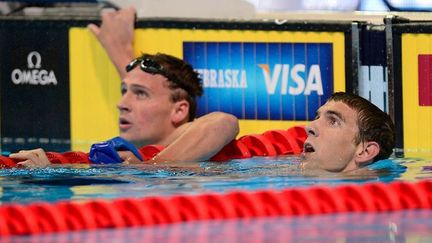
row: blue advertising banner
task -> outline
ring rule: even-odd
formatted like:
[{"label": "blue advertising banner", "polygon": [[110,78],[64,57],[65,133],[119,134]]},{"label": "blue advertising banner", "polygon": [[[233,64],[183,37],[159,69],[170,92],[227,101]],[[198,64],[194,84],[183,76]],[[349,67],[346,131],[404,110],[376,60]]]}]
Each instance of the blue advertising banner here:
[{"label": "blue advertising banner", "polygon": [[280,43],[206,42],[183,42],[183,58],[192,65],[201,76],[205,92],[203,97],[198,100],[198,116],[214,111],[224,111],[235,115],[240,119],[265,120],[310,120],[314,118],[316,110],[321,106],[334,91],[333,62],[333,43]]}]

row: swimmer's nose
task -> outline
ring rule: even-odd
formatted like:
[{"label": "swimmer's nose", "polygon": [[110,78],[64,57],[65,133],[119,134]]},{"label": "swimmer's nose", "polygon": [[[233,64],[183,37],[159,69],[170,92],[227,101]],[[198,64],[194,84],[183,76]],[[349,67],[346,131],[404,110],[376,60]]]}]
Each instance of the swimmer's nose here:
[{"label": "swimmer's nose", "polygon": [[129,111],[130,109],[128,103],[128,102],[125,96],[124,95],[118,103],[117,102],[117,107],[119,111]]},{"label": "swimmer's nose", "polygon": [[316,130],[313,126],[313,122],[310,123],[310,124],[305,127],[306,132],[308,136],[317,136],[317,134]]}]

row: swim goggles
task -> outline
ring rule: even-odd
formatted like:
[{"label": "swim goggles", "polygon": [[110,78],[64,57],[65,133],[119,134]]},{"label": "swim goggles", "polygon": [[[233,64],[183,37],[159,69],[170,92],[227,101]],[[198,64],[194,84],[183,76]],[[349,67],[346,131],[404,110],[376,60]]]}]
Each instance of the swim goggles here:
[{"label": "swim goggles", "polygon": [[148,73],[153,74],[159,74],[165,77],[169,80],[170,80],[186,91],[189,95],[194,96],[189,87],[188,87],[183,83],[175,76],[168,73],[166,71],[163,66],[149,58],[137,58],[133,60],[126,66],[126,71],[129,72],[132,70],[139,64],[141,70]]}]

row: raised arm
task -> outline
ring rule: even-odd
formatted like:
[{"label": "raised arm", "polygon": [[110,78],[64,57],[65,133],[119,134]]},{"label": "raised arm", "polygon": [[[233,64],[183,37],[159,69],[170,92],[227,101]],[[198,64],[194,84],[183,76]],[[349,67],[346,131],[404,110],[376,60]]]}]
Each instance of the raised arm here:
[{"label": "raised arm", "polygon": [[134,28],[135,15],[136,11],[132,6],[115,12],[105,12],[101,14],[102,21],[101,25],[89,24],[88,28],[95,36],[104,48],[106,51],[109,57],[115,66],[121,78],[123,78],[126,72],[124,67],[134,58],[133,50]]},{"label": "raised arm", "polygon": [[207,160],[213,156],[232,140],[235,139],[239,131],[239,126],[237,118],[234,116],[226,113],[218,112],[213,112],[181,126],[176,130],[172,136],[172,142],[153,159],[153,162],[180,162],[203,161]]}]

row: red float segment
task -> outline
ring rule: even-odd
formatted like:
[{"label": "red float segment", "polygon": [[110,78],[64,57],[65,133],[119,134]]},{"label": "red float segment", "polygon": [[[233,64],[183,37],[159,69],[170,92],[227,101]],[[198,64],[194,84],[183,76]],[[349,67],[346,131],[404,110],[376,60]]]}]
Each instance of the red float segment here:
[{"label": "red float segment", "polygon": [[62,214],[67,226],[68,230],[89,230],[96,229],[97,226],[93,212],[90,207],[86,207],[85,204],[79,203],[65,202],[61,202],[54,205],[58,211]]},{"label": "red float segment", "polygon": [[233,192],[226,195],[225,198],[227,200],[231,203],[230,207],[233,207],[236,213],[236,218],[248,218],[261,217],[266,216],[263,204],[259,197],[256,197],[256,195],[245,191],[240,191],[236,192]]},{"label": "red float segment", "polygon": [[191,200],[191,198],[187,196],[175,196],[169,201],[174,204],[175,204],[175,206],[178,210],[178,214],[179,214],[182,221],[186,221],[205,220],[210,219],[209,211],[207,210],[207,206],[205,202],[204,201],[199,199],[200,198]]},{"label": "red float segment", "polygon": [[120,199],[113,202],[116,207],[120,212],[124,220],[127,227],[141,226],[150,225],[154,225],[155,223],[152,217],[151,212],[143,209],[143,204],[140,200],[132,198],[133,199]]},{"label": "red float segment", "polygon": [[[388,190],[388,186],[385,184],[381,184],[375,183],[373,184],[366,184],[365,186],[365,190],[369,192],[370,196],[374,198],[374,206],[376,211],[383,211],[398,210],[402,208],[400,204],[400,200],[397,200],[398,195],[396,190]],[[379,197],[376,196],[379,195]]]},{"label": "red float segment", "polygon": [[[316,199],[315,203],[318,208],[318,212],[325,213],[346,212],[347,210],[346,204],[344,202],[344,198],[335,190],[329,187],[320,186],[319,188],[318,186],[313,188],[307,193],[312,193]],[[312,212],[313,215],[316,212]]]},{"label": "red float segment", "polygon": [[144,160],[144,161],[152,159],[155,156],[164,149],[164,146],[158,145],[147,145],[149,146],[144,146],[139,149],[139,151],[142,156]]},{"label": "red float segment", "polygon": [[29,206],[29,210],[30,209],[34,215],[38,225],[41,229],[41,232],[60,232],[68,230],[67,226],[64,220],[63,216],[60,211],[56,209],[54,205],[44,202],[39,202],[41,203],[36,203]]},{"label": "red float segment", "polygon": [[423,197],[427,202],[427,205],[432,205],[432,180],[423,180],[418,183],[418,188],[421,188],[423,192],[425,190],[427,195]]},{"label": "red float segment", "polygon": [[234,159],[240,159],[249,158],[252,156],[251,153],[247,147],[242,141],[238,140],[232,140],[231,142],[226,145],[215,155],[211,158],[210,157],[210,161],[214,161],[218,162],[227,161]]},{"label": "red float segment", "polygon": [[93,216],[96,223],[96,228],[121,228],[126,226],[125,222],[119,210],[115,207],[116,205],[109,202],[105,200],[96,200],[88,202],[83,205],[88,208],[92,213]]},{"label": "red float segment", "polygon": [[14,160],[8,157],[4,156],[0,156],[0,169],[5,169],[12,168],[17,166],[17,161]]},{"label": "red float segment", "polygon": [[432,196],[432,187],[431,189],[432,184],[430,183],[429,182],[429,187],[421,187],[425,184],[421,184],[420,186],[416,187],[409,186],[405,183],[400,182],[396,182],[391,185],[394,189],[394,190],[398,195],[402,195],[400,202],[402,205],[399,207],[404,208],[410,208],[414,209],[419,208],[427,208],[431,203],[430,199],[432,198],[430,197],[424,197],[424,191],[426,190],[430,196],[431,194]]},{"label": "red float segment", "polygon": [[369,194],[371,193],[363,187],[361,187],[350,185],[342,186],[336,189],[343,199],[346,206],[347,211],[352,212],[370,212],[375,210],[375,207],[373,194]]},{"label": "red float segment", "polygon": [[307,138],[307,134],[305,128],[300,126],[295,126],[293,127],[292,127],[287,130],[288,136],[293,138],[295,138],[290,140],[291,143],[289,143],[293,146],[295,153],[294,151],[295,154],[300,153],[303,151],[303,147],[304,143]]},{"label": "red float segment", "polygon": [[264,136],[268,138],[276,150],[276,153],[279,155],[289,154],[293,154],[294,152],[291,146],[288,141],[290,139],[287,132],[283,130],[271,130],[263,133]]},{"label": "red float segment", "polygon": [[179,222],[183,221],[179,213],[178,208],[174,207],[175,203],[171,203],[168,198],[162,197],[154,197],[144,198],[141,203],[144,205],[139,209],[148,211],[152,214],[153,224],[166,224]]},{"label": "red float segment", "polygon": [[17,204],[9,204],[11,205],[1,206],[0,211],[1,215],[0,218],[3,218],[6,223],[8,227],[7,231],[9,235],[17,235],[34,234],[41,233],[40,227],[38,225],[36,220],[36,216],[33,212],[29,206]]},{"label": "red float segment", "polygon": [[235,208],[231,207],[230,201],[226,200],[222,197],[220,195],[212,194],[201,194],[203,195],[198,195],[195,200],[200,200],[206,207],[207,214],[209,215],[210,219],[229,219],[234,218],[236,217],[236,213]]},{"label": "red float segment", "polygon": [[246,135],[240,138],[239,140],[244,143],[249,150],[252,156],[273,156],[277,155],[276,149],[274,147],[269,139],[263,135],[257,134],[255,135]]},{"label": "red float segment", "polygon": [[87,164],[91,163],[88,157],[88,153],[86,153],[78,151],[69,151],[71,152],[67,152],[63,153],[63,155],[68,161],[68,163],[74,164],[78,163],[83,164]]},{"label": "red float segment", "polygon": [[283,130],[271,130],[264,133],[262,134],[269,139],[276,150],[278,155],[295,154],[299,154],[302,152],[303,148],[303,143],[299,143],[296,137],[290,135],[287,131]]},{"label": "red float segment", "polygon": [[285,199],[282,194],[275,191],[268,190],[265,190],[261,191],[257,191],[256,194],[259,199],[263,202],[263,206],[265,211],[265,215],[272,216],[287,216],[292,215],[292,212],[290,207],[289,206],[290,204],[284,202]]},{"label": "red float segment", "polygon": [[288,129],[287,130],[288,134],[293,137],[297,138],[301,141],[305,141],[307,138],[307,133],[304,126],[294,126]]},{"label": "red float segment", "polygon": [[292,215],[298,216],[302,216],[311,214],[311,212],[318,212],[319,208],[315,202],[316,198],[309,197],[309,194],[305,193],[305,190],[301,189],[293,189],[291,190],[286,190],[282,192],[283,197],[284,201],[289,202],[288,206],[290,207],[291,216]]},{"label": "red float segment", "polygon": [[67,158],[60,153],[54,152],[45,152],[46,155],[49,161],[53,164],[68,164],[69,162]]},{"label": "red float segment", "polygon": [[12,234],[14,233],[10,232],[10,228],[12,228],[12,223],[9,219],[4,216],[5,214],[6,216],[7,212],[3,211],[7,209],[6,207],[1,208],[0,206],[0,236],[5,236],[14,235]]}]

